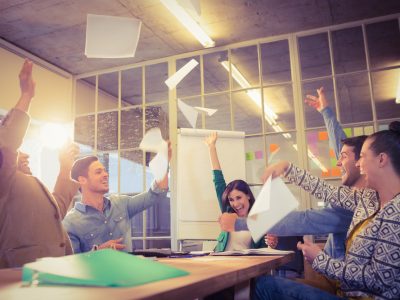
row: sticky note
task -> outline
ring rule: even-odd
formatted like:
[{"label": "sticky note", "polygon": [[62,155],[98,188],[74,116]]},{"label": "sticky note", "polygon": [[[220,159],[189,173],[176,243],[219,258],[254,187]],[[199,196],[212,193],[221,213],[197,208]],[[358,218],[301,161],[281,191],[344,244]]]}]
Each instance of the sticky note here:
[{"label": "sticky note", "polygon": [[257,150],[259,151],[255,151],[255,158],[258,159],[262,159],[263,157],[263,151],[261,150]]},{"label": "sticky note", "polygon": [[270,144],[269,146],[269,150],[271,153],[277,151],[279,149],[279,145],[277,144]]},{"label": "sticky note", "polygon": [[344,128],[343,130],[345,133],[346,137],[352,137],[352,129],[350,128]]},{"label": "sticky note", "polygon": [[374,133],[374,129],[373,126],[368,126],[364,127],[364,134],[366,135],[370,135]]},{"label": "sticky note", "polygon": [[328,135],[327,131],[322,131],[318,132],[318,138],[321,142],[322,141],[328,140]]},{"label": "sticky note", "polygon": [[337,163],[337,162],[336,158],[330,158],[331,165],[332,167],[336,167]]},{"label": "sticky note", "polygon": [[334,150],[331,148],[329,150],[329,156],[332,158],[336,158]]},{"label": "sticky note", "polygon": [[363,129],[363,127],[354,127],[354,136],[360,136],[364,134]]},{"label": "sticky note", "polygon": [[246,152],[246,159],[247,161],[254,160],[254,152]]},{"label": "sticky note", "polygon": [[332,177],[341,177],[341,172],[339,167],[335,167],[331,169],[331,173]]}]

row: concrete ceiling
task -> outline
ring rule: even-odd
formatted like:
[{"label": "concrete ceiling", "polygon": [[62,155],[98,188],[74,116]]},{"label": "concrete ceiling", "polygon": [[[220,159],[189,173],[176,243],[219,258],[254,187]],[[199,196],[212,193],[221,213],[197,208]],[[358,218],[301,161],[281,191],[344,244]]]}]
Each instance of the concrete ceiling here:
[{"label": "concrete ceiling", "polygon": [[[183,53],[202,49],[201,45],[186,31],[158,0],[0,0],[0,37],[10,43],[29,52],[54,65],[74,75]],[[337,24],[391,14],[400,13],[400,0],[236,0],[202,0],[201,4],[202,14],[201,23],[218,46],[249,40]],[[84,56],[85,40],[86,18],[87,13],[140,18],[143,24],[135,59],[89,59]]]}]

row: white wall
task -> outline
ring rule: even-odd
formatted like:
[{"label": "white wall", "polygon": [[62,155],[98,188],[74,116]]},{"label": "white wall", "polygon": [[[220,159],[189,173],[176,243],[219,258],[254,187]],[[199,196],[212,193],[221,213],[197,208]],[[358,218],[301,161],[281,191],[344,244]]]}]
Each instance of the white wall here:
[{"label": "white wall", "polygon": [[[33,119],[50,122],[71,122],[73,117],[72,104],[72,78],[66,78],[35,64],[33,72],[34,79],[36,83],[36,93],[30,109],[30,114]],[[14,106],[20,95],[18,75],[24,59],[0,47],[0,109],[8,111]]]}]

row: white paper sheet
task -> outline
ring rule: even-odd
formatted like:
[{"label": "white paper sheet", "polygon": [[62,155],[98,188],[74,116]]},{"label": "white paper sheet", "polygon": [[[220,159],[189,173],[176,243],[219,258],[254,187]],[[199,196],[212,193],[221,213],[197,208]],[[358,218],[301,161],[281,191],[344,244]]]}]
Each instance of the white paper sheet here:
[{"label": "white paper sheet", "polygon": [[264,185],[253,206],[249,213],[247,220],[247,224],[254,241],[258,241],[267,233],[269,229],[286,216],[286,215],[298,207],[298,202],[294,196],[279,176],[274,179],[269,178]]},{"label": "white paper sheet", "polygon": [[198,62],[194,59],[192,59],[187,63],[174,74],[168,78],[165,82],[165,83],[169,88],[170,90],[176,87],[177,84],[192,70],[198,65]]},{"label": "white paper sheet", "polygon": [[140,143],[139,148],[145,151],[150,152],[154,152],[158,154],[149,162],[149,167],[152,173],[156,180],[160,180],[163,179],[168,170],[168,144],[162,137],[161,132],[159,128],[151,128],[145,135]]},{"label": "white paper sheet", "polygon": [[165,147],[166,142],[163,140],[160,129],[158,128],[151,128],[151,129],[147,131],[140,144],[139,147],[141,149],[148,152],[153,152],[157,153],[163,150]]},{"label": "white paper sheet", "polygon": [[197,119],[199,113],[196,109],[189,105],[188,105],[182,101],[183,100],[178,99],[178,107],[181,111],[192,127],[194,128],[196,127]]},{"label": "white paper sheet", "polygon": [[88,58],[119,58],[134,57],[140,35],[141,21],[137,19],[133,18],[98,15],[88,14],[87,18],[86,37],[85,54]]},{"label": "white paper sheet", "polygon": [[212,116],[216,111],[217,113],[217,109],[214,109],[202,107],[193,107],[197,110],[201,112],[207,113],[208,116]]}]

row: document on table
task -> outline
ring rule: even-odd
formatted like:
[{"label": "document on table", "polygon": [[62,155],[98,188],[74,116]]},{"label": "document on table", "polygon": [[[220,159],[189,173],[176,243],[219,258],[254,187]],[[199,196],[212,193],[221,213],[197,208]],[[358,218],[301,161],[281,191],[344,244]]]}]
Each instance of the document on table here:
[{"label": "document on table", "polygon": [[289,254],[294,252],[292,251],[281,250],[273,249],[268,247],[266,248],[251,249],[235,250],[219,252],[214,252],[209,255],[213,256],[232,256],[253,255],[284,255]]},{"label": "document on table", "polygon": [[298,206],[298,202],[294,196],[280,177],[273,179],[270,176],[262,188],[252,208],[249,213],[247,220],[247,224],[252,237],[255,242],[259,241],[268,231],[272,227]]}]

